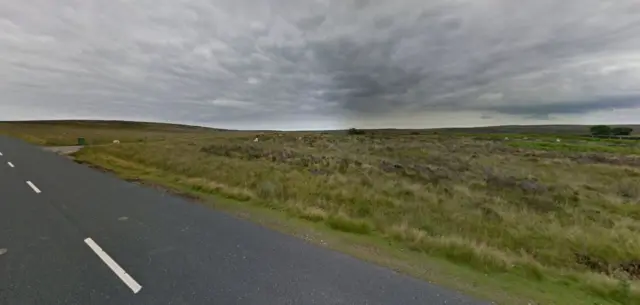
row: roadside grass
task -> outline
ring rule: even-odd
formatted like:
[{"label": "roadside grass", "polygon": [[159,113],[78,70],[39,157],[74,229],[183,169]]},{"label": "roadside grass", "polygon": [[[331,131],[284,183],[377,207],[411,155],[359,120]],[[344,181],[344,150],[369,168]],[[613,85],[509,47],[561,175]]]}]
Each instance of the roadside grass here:
[{"label": "roadside grass", "polygon": [[227,212],[282,232],[293,235],[313,243],[352,255],[359,258],[429,282],[451,288],[499,304],[529,305],[534,304],[567,304],[588,305],[627,304],[614,301],[610,296],[627,296],[628,292],[617,284],[601,276],[591,275],[593,282],[606,282],[605,286],[598,286],[595,294],[585,293],[583,286],[570,275],[547,275],[544,280],[532,280],[517,273],[503,272],[482,272],[464,263],[460,263],[406,248],[404,244],[369,234],[352,234],[338,231],[318,220],[325,219],[324,212],[318,217],[308,218],[314,212],[297,215],[270,208],[262,202],[252,201],[241,189],[221,194],[219,185],[213,185],[208,188],[191,178],[134,163],[87,149],[75,154],[77,161],[117,175],[123,179],[174,193]]},{"label": "roadside grass", "polygon": [[[551,143],[549,138],[506,141],[480,139],[476,136],[420,134],[402,135],[348,136],[338,133],[265,133],[254,143],[255,132],[222,132],[216,131],[170,132],[137,130],[135,137],[149,137],[157,140],[89,147],[74,154],[77,160],[111,170],[129,180],[145,181],[203,201],[296,235],[303,231],[318,236],[313,241],[404,272],[505,304],[640,304],[640,153],[635,143],[623,144],[606,140]],[[33,136],[39,139],[60,138],[44,131],[16,128],[23,140]],[[98,137],[117,136],[122,140],[130,134],[124,130],[95,131]],[[86,130],[75,129],[64,135],[88,134]]]}]

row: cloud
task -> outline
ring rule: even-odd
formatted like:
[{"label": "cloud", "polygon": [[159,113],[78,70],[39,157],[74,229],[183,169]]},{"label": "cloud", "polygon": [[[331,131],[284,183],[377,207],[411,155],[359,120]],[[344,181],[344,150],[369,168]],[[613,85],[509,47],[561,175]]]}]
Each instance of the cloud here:
[{"label": "cloud", "polygon": [[48,0],[31,1],[5,0],[0,6],[0,119],[31,118],[114,118],[182,122],[234,128],[341,128],[355,125],[428,126],[499,123],[523,123],[543,121],[573,122],[598,116],[599,120],[619,120],[606,111],[612,108],[634,111],[640,107],[640,5],[636,0],[570,0],[564,1],[454,0],[347,1],[329,0],[302,1],[288,0],[179,0],[96,1]]},{"label": "cloud", "polygon": [[545,116],[553,114],[583,114],[596,111],[609,110],[640,108],[640,96],[626,96],[622,97],[606,97],[589,100],[585,100],[566,102],[544,103],[536,103],[516,105],[502,105],[486,108],[501,113],[520,115]]}]

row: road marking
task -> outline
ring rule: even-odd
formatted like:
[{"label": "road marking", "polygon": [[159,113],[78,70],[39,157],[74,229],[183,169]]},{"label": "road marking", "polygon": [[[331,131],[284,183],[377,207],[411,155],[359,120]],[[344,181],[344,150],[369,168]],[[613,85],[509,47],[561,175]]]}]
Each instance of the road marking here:
[{"label": "road marking", "polygon": [[7,162],[8,165],[13,168],[16,167],[11,163],[13,162]]},{"label": "road marking", "polygon": [[35,193],[41,193],[40,189],[39,189],[30,181],[26,181],[27,184],[32,188]]},{"label": "road marking", "polygon": [[102,260],[128,287],[132,290],[134,294],[138,293],[142,288],[133,278],[122,269],[119,265],[90,238],[86,238],[84,241]]},{"label": "road marking", "polygon": [[2,152],[0,152],[0,156],[3,156]]}]

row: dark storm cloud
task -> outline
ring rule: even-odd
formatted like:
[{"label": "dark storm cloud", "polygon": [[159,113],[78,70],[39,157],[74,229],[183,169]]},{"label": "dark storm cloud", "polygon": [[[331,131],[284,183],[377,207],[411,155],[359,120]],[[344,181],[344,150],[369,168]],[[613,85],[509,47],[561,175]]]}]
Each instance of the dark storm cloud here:
[{"label": "dark storm cloud", "polygon": [[217,124],[289,124],[297,126],[312,122],[334,126],[349,124],[351,119],[376,119],[393,114],[399,123],[420,113],[430,114],[464,112],[486,121],[505,115],[526,119],[588,114],[609,109],[631,109],[640,107],[635,98],[640,95],[640,4],[633,0],[602,1],[598,0],[538,1],[484,0],[431,1],[411,0],[394,1],[372,0],[343,1],[245,0],[181,0],[95,1],[47,0],[29,1],[7,0],[0,3],[0,109],[4,119],[40,116],[135,118]]},{"label": "dark storm cloud", "polygon": [[549,104],[545,103],[533,103],[521,105],[503,105],[492,107],[487,107],[482,110],[490,110],[501,113],[519,115],[523,115],[540,116],[545,117],[552,114],[582,114],[597,111],[636,108],[640,107],[640,95],[638,96],[610,97],[604,97],[592,100],[586,100],[567,102],[558,102]]}]

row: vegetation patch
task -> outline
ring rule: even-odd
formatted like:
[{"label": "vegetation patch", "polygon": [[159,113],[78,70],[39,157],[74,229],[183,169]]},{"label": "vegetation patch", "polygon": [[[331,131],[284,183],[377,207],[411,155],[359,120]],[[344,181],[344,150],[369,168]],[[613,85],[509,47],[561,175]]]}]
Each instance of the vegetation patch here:
[{"label": "vegetation patch", "polygon": [[[109,145],[91,146],[75,154],[77,159],[119,171],[134,168],[140,180],[162,176],[167,185],[176,185],[198,194],[214,194],[257,205],[313,225],[322,226],[337,233],[376,239],[397,249],[453,262],[485,276],[513,276],[529,282],[519,293],[539,289],[559,295],[563,289],[577,296],[570,304],[640,304],[639,279],[640,253],[640,151],[637,141],[568,136],[508,135],[451,134],[410,131],[318,132],[239,132],[208,130],[138,130],[136,136],[120,131],[58,126],[54,129],[28,126],[20,137],[39,144],[49,141],[72,142],[74,137],[82,135],[90,141]],[[114,144],[105,139],[119,138],[122,144]],[[568,304],[557,299],[554,304]]]}]

